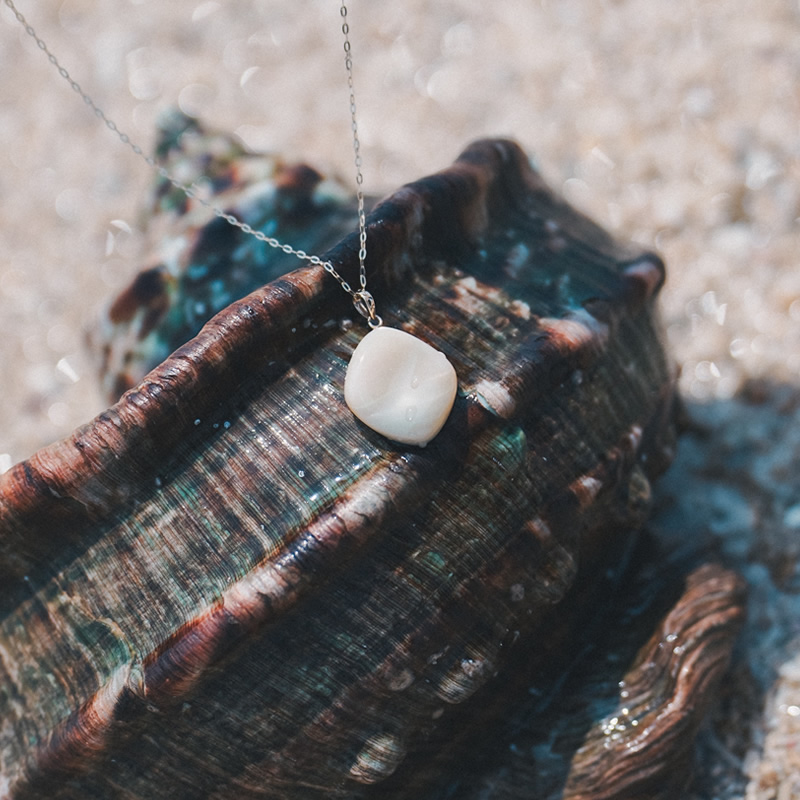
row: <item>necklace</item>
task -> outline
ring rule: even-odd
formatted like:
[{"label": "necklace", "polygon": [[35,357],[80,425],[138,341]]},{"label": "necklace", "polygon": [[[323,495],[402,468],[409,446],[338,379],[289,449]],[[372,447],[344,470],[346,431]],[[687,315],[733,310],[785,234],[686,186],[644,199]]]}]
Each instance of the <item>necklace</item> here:
[{"label": "necklace", "polygon": [[344,0],[340,7],[353,141],[359,232],[359,282],[356,290],[340,274],[331,262],[282,242],[253,228],[203,197],[194,185],[186,185],[148,155],[117,126],[71,76],[11,0],[3,1],[64,79],[105,126],[164,179],[228,223],[265,244],[323,269],[350,295],[355,309],[366,321],[370,330],[355,348],[347,368],[344,384],[344,399],[351,412],[369,428],[396,442],[423,447],[440,432],[452,409],[457,391],[457,375],[444,354],[420,339],[398,328],[385,327],[377,312],[374,298],[367,288],[366,259],[367,243],[363,188],[362,162],[356,112],[352,49],[349,37],[348,11]]}]

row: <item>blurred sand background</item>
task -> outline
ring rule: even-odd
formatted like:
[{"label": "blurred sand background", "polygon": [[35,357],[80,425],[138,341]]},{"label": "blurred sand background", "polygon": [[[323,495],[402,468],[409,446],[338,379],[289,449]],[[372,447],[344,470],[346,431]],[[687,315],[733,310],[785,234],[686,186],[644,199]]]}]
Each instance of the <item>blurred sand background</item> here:
[{"label": "blurred sand background", "polygon": [[[655,247],[665,256],[670,273],[663,304],[672,348],[683,365],[682,389],[699,399],[731,396],[746,376],[761,375],[797,382],[800,372],[800,5],[797,0],[689,0],[675,4],[636,0],[584,3],[579,0],[404,2],[354,0],[350,11],[367,190],[379,194],[447,165],[471,139],[488,135],[511,135],[531,153],[550,183],[615,234]],[[103,306],[137,272],[137,216],[152,176],[88,111],[4,5],[0,5],[0,369],[0,468],[70,431],[105,407],[95,388],[94,363],[84,350],[84,335]],[[223,2],[136,0],[20,1],[19,7],[67,69],[118,125],[147,150],[159,110],[176,105],[219,128],[237,132],[248,145],[308,161],[352,179],[351,150],[338,4],[335,0]]]},{"label": "blurred sand background", "polygon": [[[549,183],[608,230],[660,250],[670,272],[662,303],[670,344],[683,369],[680,388],[689,399],[724,402],[753,377],[797,387],[800,379],[800,8],[799,0],[685,0],[673,4],[653,0],[407,1],[352,0],[350,11],[366,189],[377,195],[449,164],[469,141],[488,134],[514,137],[533,156]],[[137,271],[139,212],[152,177],[146,165],[127,150],[89,113],[5,7],[0,9],[0,471],[104,409],[95,378],[95,362],[83,343],[95,317]],[[130,138],[149,150],[159,110],[176,105],[213,126],[236,132],[248,146],[303,160],[351,180],[352,155],[337,0],[216,2],[140,0],[18,0],[18,6],[71,74]],[[764,789],[753,764],[749,797],[789,799],[778,783]],[[800,717],[800,705],[783,701],[783,723]],[[787,735],[800,743],[800,719]],[[800,528],[800,505],[790,523]]]}]

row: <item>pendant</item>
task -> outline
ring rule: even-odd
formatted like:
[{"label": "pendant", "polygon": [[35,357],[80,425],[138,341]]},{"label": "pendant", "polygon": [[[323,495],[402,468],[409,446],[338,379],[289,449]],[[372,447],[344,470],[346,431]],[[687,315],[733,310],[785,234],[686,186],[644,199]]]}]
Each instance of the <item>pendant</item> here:
[{"label": "pendant", "polygon": [[369,332],[356,347],[348,365],[344,387],[345,400],[352,413],[370,428],[396,442],[424,447],[442,428],[454,404],[457,388],[457,377],[454,369],[443,353],[409,333],[394,328],[378,327]]}]

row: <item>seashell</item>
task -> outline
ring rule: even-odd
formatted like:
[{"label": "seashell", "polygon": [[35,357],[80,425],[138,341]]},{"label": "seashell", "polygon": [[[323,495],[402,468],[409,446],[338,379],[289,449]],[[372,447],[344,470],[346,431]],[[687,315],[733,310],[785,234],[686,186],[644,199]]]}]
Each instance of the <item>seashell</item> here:
[{"label": "seashell", "polygon": [[[266,246],[214,216],[203,205],[189,203],[185,195],[165,179],[157,179],[148,206],[148,240],[145,267],[126,290],[114,300],[95,338],[95,347],[102,355],[100,374],[110,402],[116,401],[124,391],[137,385],[149,371],[196,334],[212,316],[240,298],[297,268],[297,258]],[[340,182],[302,164],[289,164],[277,156],[246,153],[235,139],[204,130],[196,120],[174,110],[161,117],[156,153],[173,174],[183,175],[186,182],[204,186],[211,177],[215,202],[246,223],[312,253],[323,253],[343,239],[353,228],[357,205],[349,190]]]},{"label": "seashell", "polygon": [[[403,188],[375,207],[368,219],[370,285],[388,325],[412,334],[446,355],[458,375],[459,391],[446,425],[425,449],[399,446],[354,419],[343,399],[345,367],[362,334],[344,321],[348,299],[318,266],[298,269],[235,301],[94,421],[0,476],[0,579],[4,585],[0,646],[0,796],[12,798],[434,798],[447,791],[465,747],[518,680],[547,689],[544,672],[564,670],[575,658],[569,643],[591,616],[610,574],[618,575],[649,507],[650,482],[670,461],[675,435],[674,369],[664,354],[654,304],[665,273],[657,255],[624,249],[551,193],[514,143],[485,140],[469,147],[449,169]],[[357,275],[358,235],[351,234],[327,254],[344,277]],[[719,675],[735,624],[715,651],[700,636],[697,653],[712,653],[706,677]],[[736,587],[729,582],[724,602],[737,609]],[[695,721],[700,713],[687,697],[684,709]],[[135,301],[129,319],[144,319]]]}]

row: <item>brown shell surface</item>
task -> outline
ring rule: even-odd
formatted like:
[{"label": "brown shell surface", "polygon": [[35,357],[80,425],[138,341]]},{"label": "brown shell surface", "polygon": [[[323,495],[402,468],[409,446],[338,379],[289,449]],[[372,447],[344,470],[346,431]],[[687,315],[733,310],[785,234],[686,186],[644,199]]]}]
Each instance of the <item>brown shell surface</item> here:
[{"label": "brown shell surface", "polygon": [[[579,569],[583,587],[623,562],[632,530],[640,526],[649,508],[649,480],[666,467],[674,440],[673,369],[663,352],[654,306],[664,269],[656,255],[620,249],[599,229],[555,197],[510,141],[482,141],[468,148],[451,168],[399,190],[370,213],[369,281],[387,324],[407,330],[444,351],[457,370],[460,392],[444,431],[424,449],[398,447],[356,422],[342,401],[347,360],[363,331],[343,322],[349,299],[319,267],[300,268],[229,306],[104,414],[0,477],[0,771],[0,796],[14,798],[233,798],[422,797],[438,783],[469,722],[479,724],[490,693],[502,689],[512,656],[535,665],[543,654],[571,652],[565,645],[594,601],[570,602],[570,617],[557,616]],[[328,254],[345,278],[357,275],[357,236],[351,235]]]}]

